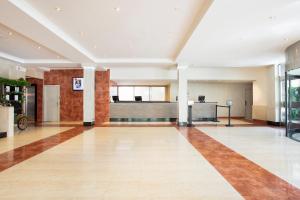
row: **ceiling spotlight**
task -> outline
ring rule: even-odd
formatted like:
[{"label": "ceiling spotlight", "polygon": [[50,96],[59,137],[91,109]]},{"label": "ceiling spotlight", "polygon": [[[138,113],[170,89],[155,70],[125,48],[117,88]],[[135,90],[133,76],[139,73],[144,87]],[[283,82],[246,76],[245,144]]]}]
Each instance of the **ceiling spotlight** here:
[{"label": "ceiling spotlight", "polygon": [[268,16],[269,20],[275,20],[276,18],[276,16],[269,16],[269,18]]},{"label": "ceiling spotlight", "polygon": [[11,32],[9,32],[8,35],[11,36],[14,34]]},{"label": "ceiling spotlight", "polygon": [[115,7],[114,10],[118,12],[120,11],[120,7]]},{"label": "ceiling spotlight", "polygon": [[62,11],[61,10],[61,8],[59,7],[55,7],[55,10],[58,12]]},{"label": "ceiling spotlight", "polygon": [[39,46],[36,48],[41,49],[41,47]]}]

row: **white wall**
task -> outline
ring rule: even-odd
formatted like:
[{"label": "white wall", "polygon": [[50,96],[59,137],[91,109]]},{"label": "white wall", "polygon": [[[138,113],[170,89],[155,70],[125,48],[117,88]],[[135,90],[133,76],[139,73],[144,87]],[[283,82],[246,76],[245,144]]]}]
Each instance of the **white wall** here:
[{"label": "white wall", "polygon": [[27,68],[26,72],[26,76],[32,77],[33,78],[44,79],[44,71],[39,69],[33,68]]},{"label": "white wall", "polygon": [[111,80],[132,80],[130,81],[139,80],[177,80],[177,70],[175,69],[164,68],[154,67],[114,67],[110,69],[110,74]]},{"label": "white wall", "polygon": [[11,79],[14,79],[25,78],[26,71],[23,70],[26,68],[18,68],[19,64],[17,63],[16,63],[2,59],[0,59],[0,77]]},{"label": "white wall", "polygon": [[[231,99],[233,102],[232,112],[232,116],[237,117],[245,117],[245,88],[251,87],[252,83],[239,83],[217,82],[198,82],[192,81],[194,82],[189,82],[188,86],[188,90],[189,100],[198,101],[198,96],[203,94],[206,98],[206,102],[217,102],[221,105],[226,105],[226,100]],[[220,108],[218,111],[219,116],[228,116],[228,110]],[[177,95],[176,89],[172,90],[171,100],[174,101]],[[174,82],[171,84],[171,88],[176,88],[178,83]]]},{"label": "white wall", "polygon": [[[253,100],[252,115],[254,119],[277,121],[279,115],[277,110],[279,105],[277,101],[277,94],[278,86],[276,86],[275,66],[266,66],[264,67],[240,67],[242,68],[234,67],[208,67],[188,68],[187,73],[187,79],[190,81],[242,81],[253,82]],[[129,68],[126,67],[122,68],[111,68],[111,79],[114,80],[162,80],[177,81],[177,72],[176,68],[167,68],[133,67]],[[177,86],[171,83],[170,88],[170,93],[171,101],[175,100],[176,95],[174,95],[177,90]]]},{"label": "white wall", "polygon": [[275,66],[264,66],[266,67],[238,68],[189,68],[189,80],[212,80],[247,81],[253,81],[253,100],[252,115],[253,119],[276,121],[279,119],[277,110],[279,103],[275,102],[278,88],[275,84]]}]

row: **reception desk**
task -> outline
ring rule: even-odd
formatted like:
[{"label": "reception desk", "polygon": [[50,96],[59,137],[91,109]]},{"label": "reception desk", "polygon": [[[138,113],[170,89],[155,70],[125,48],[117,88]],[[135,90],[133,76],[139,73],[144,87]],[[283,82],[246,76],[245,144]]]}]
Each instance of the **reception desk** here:
[{"label": "reception desk", "polygon": [[193,121],[212,121],[216,120],[216,108],[217,102],[204,102],[206,103],[195,102],[195,103],[192,107],[192,117]]},{"label": "reception desk", "polygon": [[[177,119],[178,115],[178,106],[177,102],[120,102],[116,103],[110,103],[110,117],[111,121],[131,119]],[[198,121],[215,120],[216,108],[217,102],[209,102],[207,103],[194,103],[192,111],[193,120]]]},{"label": "reception desk", "polygon": [[177,103],[163,102],[121,102],[117,103],[111,103],[110,106],[110,118],[117,119],[121,119],[128,118],[126,119],[156,118],[177,118]]}]

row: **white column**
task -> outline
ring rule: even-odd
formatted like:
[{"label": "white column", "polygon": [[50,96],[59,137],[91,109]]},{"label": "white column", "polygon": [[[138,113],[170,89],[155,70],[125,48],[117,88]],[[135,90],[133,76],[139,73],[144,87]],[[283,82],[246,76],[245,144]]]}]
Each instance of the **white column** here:
[{"label": "white column", "polygon": [[185,126],[187,125],[188,109],[188,89],[187,70],[188,66],[186,65],[182,65],[178,64],[177,70],[178,74],[178,125],[181,126]]},{"label": "white column", "polygon": [[83,101],[83,119],[84,125],[89,126],[90,126],[94,125],[95,119],[95,67],[93,66],[83,66],[84,70],[84,82]]},{"label": "white column", "polygon": [[5,132],[7,133],[7,137],[11,137],[14,136],[14,107],[4,107],[0,105],[0,132]]}]

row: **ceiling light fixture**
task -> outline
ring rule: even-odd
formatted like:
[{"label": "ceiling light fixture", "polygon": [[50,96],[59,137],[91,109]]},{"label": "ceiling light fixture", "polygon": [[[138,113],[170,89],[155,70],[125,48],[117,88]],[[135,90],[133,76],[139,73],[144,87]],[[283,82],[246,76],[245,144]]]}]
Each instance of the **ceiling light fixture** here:
[{"label": "ceiling light fixture", "polygon": [[14,34],[11,32],[9,32],[8,35],[11,36]]},{"label": "ceiling light fixture", "polygon": [[115,7],[114,10],[118,12],[120,11],[120,7]]},{"label": "ceiling light fixture", "polygon": [[41,49],[41,47],[39,46],[36,48]]},{"label": "ceiling light fixture", "polygon": [[82,36],[84,36],[84,32],[81,31],[80,34]]},{"label": "ceiling light fixture", "polygon": [[275,20],[276,18],[276,16],[269,16],[269,20]]},{"label": "ceiling light fixture", "polygon": [[96,47],[98,46],[94,45],[94,49],[98,48]]},{"label": "ceiling light fixture", "polygon": [[284,38],[285,42],[286,41],[290,40],[288,38]]}]

